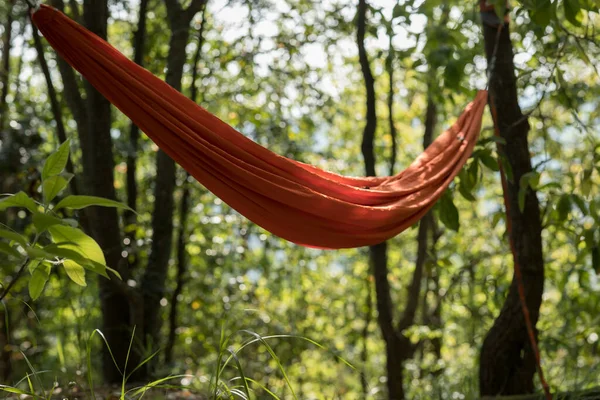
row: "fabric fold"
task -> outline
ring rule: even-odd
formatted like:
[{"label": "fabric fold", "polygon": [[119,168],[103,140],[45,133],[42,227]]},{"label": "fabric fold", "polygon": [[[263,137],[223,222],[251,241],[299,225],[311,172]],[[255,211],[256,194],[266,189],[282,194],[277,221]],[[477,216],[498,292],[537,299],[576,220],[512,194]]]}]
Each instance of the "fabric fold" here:
[{"label": "fabric fold", "polygon": [[135,123],[160,148],[204,186],[245,217],[279,237],[306,247],[333,249],[358,247],[376,244],[391,238],[413,225],[431,209],[470,157],[480,132],[482,116],[487,100],[487,91],[480,91],[451,128],[443,133],[405,170],[392,177],[347,177],[278,155],[254,142],[174,89],[157,77],[128,59],[111,45],[52,7],[42,5],[32,16],[32,20],[54,49],[116,107]]}]

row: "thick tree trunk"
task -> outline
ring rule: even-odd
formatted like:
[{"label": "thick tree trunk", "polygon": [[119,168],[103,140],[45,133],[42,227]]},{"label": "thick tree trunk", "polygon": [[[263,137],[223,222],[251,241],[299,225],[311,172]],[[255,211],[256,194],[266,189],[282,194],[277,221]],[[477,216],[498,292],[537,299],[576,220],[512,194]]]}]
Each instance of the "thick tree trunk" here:
[{"label": "thick tree trunk", "polygon": [[[87,135],[80,138],[86,192],[91,195],[100,196],[111,199],[116,199],[114,184],[114,164],[112,140],[110,135],[111,121],[111,104],[86,81],[86,105],[88,118]],[[119,291],[111,281],[100,278],[100,292],[103,315],[103,332],[119,365],[123,368],[128,352],[132,319],[129,304],[129,298],[123,292]],[[116,269],[127,279],[127,275],[122,267],[121,248],[121,233],[116,209],[95,207],[88,209],[88,218],[93,236],[105,252],[107,264]],[[106,38],[108,11],[107,0],[85,0],[84,5],[84,22],[87,27],[102,38]],[[106,348],[103,353],[103,369],[105,380],[112,383],[121,381],[122,377],[115,368]],[[134,352],[130,357],[129,365],[136,366],[139,359]]]},{"label": "thick tree trunk", "polygon": [[[151,251],[147,268],[142,280],[142,292],[144,300],[144,330],[151,346],[156,346],[161,326],[160,300],[164,297],[165,293],[168,266],[172,248],[173,234],[174,195],[176,175],[176,166],[173,160],[165,153],[159,150],[157,157],[157,173],[155,191],[155,208],[152,220],[153,233]],[[167,61],[167,71],[166,82],[180,92],[183,69],[187,59],[185,50],[189,39],[189,25],[195,14],[200,11],[205,4],[205,0],[193,0],[187,9],[182,9],[177,0],[165,0],[171,31],[171,36]]]},{"label": "thick tree trunk", "polygon": [[[526,303],[533,326],[537,323],[544,285],[544,268],[542,250],[540,212],[535,190],[529,189],[526,198],[524,212],[520,211],[518,203],[519,182],[521,177],[532,170],[527,137],[529,126],[519,107],[513,60],[513,52],[508,25],[504,26],[498,35],[496,27],[484,23],[483,27],[486,53],[492,72],[490,82],[490,96],[497,111],[497,126],[506,143],[502,151],[512,169],[513,179],[507,185],[508,218],[512,227],[509,238],[514,245],[514,262],[520,266],[522,272]],[[518,293],[517,280],[515,276],[500,314],[485,338],[480,357],[480,395],[507,395],[532,393],[534,389],[533,378],[536,371],[536,362],[530,343]]]},{"label": "thick tree trunk", "polygon": [[[76,122],[82,153],[83,179],[81,191],[86,194],[115,199],[113,146],[110,134],[111,122],[111,104],[87,82],[84,83],[86,93],[85,100],[80,91],[78,79],[72,69],[65,61],[58,57],[57,61],[63,80],[64,96]],[[124,285],[120,282],[99,278],[101,306],[103,314],[102,330],[119,365],[123,367],[127,356],[131,334],[130,328],[141,314],[133,312],[131,299],[123,289]],[[95,207],[88,209],[85,214],[85,227],[104,250],[108,265],[118,270],[125,279],[129,276],[123,265],[121,255],[121,238],[118,215],[115,209]],[[108,11],[106,0],[85,0],[84,5],[83,23],[92,31],[101,37],[106,38]],[[122,376],[114,366],[107,348],[103,348],[103,374],[106,381],[110,383],[121,382]],[[136,366],[141,358],[135,347],[129,357],[129,366]],[[65,10],[63,0],[53,0],[52,5],[61,10]]]}]

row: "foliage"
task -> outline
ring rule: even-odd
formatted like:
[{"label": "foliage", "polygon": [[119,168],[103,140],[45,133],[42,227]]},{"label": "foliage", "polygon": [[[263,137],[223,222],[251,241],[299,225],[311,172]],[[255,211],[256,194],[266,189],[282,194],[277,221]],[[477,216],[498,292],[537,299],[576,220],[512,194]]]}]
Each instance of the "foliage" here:
[{"label": "foliage", "polygon": [[[138,397],[170,385],[211,395],[216,393],[253,398],[327,398],[362,398],[361,373],[367,378],[369,399],[385,398],[385,351],[376,323],[369,323],[365,341],[369,264],[364,248],[332,252],[306,249],[286,243],[248,222],[195,182],[188,182],[193,198],[187,237],[188,271],[178,305],[179,315],[173,364],[158,363],[155,383],[133,383],[127,396]],[[138,287],[149,257],[156,145],[142,137],[137,155],[139,199],[137,223],[122,237],[122,260],[140,259],[124,281],[119,280],[85,225],[85,213],[97,206],[124,209],[121,203],[67,193],[70,176],[62,171],[70,154],[78,178],[81,174],[81,150],[71,112],[65,105],[56,54],[47,52],[71,139],[44,161],[55,145],[55,126],[36,57],[31,55],[30,33],[25,27],[24,10],[16,7],[7,122],[0,139],[0,184],[5,195],[0,199],[0,270],[5,288],[21,267],[27,279],[17,280],[4,302],[9,327],[0,323],[1,332],[9,331],[13,372],[6,384],[23,393],[52,387],[55,380],[62,387],[100,386],[99,334],[92,334],[102,323],[97,276],[125,287]],[[600,233],[599,41],[600,24],[597,3],[589,0],[511,1],[510,17],[521,105],[529,120],[534,172],[518,182],[523,196],[531,187],[538,190],[543,212],[546,283],[539,327],[543,366],[553,390],[582,390],[598,384]],[[205,41],[196,83],[191,78],[195,39],[188,44],[184,92],[194,83],[200,87],[200,104],[259,143],[283,155],[351,176],[363,174],[360,145],[365,99],[354,42],[355,3],[337,1],[234,1],[225,4],[209,2]],[[434,210],[442,234],[426,269],[420,301],[431,306],[440,302],[440,324],[428,323],[419,314],[409,337],[422,345],[406,367],[408,398],[474,398],[477,392],[477,359],[483,336],[499,312],[509,288],[512,269],[498,165],[508,173],[505,156],[498,151],[491,118],[486,116],[476,152]],[[387,115],[387,55],[393,52],[395,119],[399,142],[398,169],[404,168],[420,154],[428,95],[438,104],[438,133],[447,127],[478,89],[484,88],[487,80],[479,17],[472,2],[410,1],[370,1],[367,47],[376,79],[377,111],[382,121]],[[404,305],[416,257],[416,229],[410,229],[389,242],[389,280],[394,304]],[[149,16],[145,67],[163,78],[170,34],[163,2],[153,2]],[[137,2],[110,2],[109,41],[131,57],[131,38],[136,28]],[[111,135],[115,158],[116,198],[125,199],[129,120],[114,110]],[[380,123],[376,136],[379,175],[386,173],[391,136],[388,125]],[[161,300],[161,317],[166,320],[177,271],[171,267],[167,281],[168,292]],[[180,199],[186,176],[179,170],[175,198]],[[442,344],[439,358],[430,344],[439,337]],[[369,356],[366,364],[361,361],[364,344]],[[163,343],[146,351],[152,355]]]}]

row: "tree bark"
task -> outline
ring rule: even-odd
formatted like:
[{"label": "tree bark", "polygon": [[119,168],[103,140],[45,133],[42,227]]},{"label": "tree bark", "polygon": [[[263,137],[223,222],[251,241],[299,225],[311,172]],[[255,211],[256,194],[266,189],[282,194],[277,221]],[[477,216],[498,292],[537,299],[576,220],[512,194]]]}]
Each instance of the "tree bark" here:
[{"label": "tree bark", "polygon": [[[176,286],[171,296],[169,320],[169,331],[167,343],[165,350],[165,361],[171,364],[173,357],[173,350],[176,338],[176,332],[178,324],[178,311],[179,297],[183,290],[187,268],[186,247],[188,230],[187,225],[188,214],[190,209],[190,184],[188,181],[190,175],[186,172],[185,177],[180,205],[179,226],[177,238],[177,267]],[[202,48],[204,40],[203,33],[205,25],[205,15],[206,3],[202,10],[202,19],[198,34],[198,40],[197,47],[193,62],[192,78],[190,94],[190,99],[197,103],[198,91],[198,86],[195,84],[198,77],[198,67],[202,53]]]},{"label": "tree bark", "polygon": [[[111,122],[111,104],[85,80],[85,101],[80,90],[78,79],[73,70],[65,61],[58,57],[57,62],[63,81],[65,99],[76,123],[82,154],[83,178],[81,190],[84,194],[116,199],[116,193],[114,187],[114,164],[112,140],[110,134]],[[135,345],[128,356],[129,343],[131,338],[130,327],[139,322],[142,313],[134,311],[132,298],[123,289],[123,283],[99,277],[100,298],[103,317],[102,330],[119,365],[122,370],[128,357],[129,371],[141,361],[141,355],[136,349],[140,347]],[[85,210],[85,227],[103,249],[108,265],[118,270],[124,279],[128,279],[128,272],[121,259],[121,236],[117,211],[111,208],[94,207]],[[106,40],[107,28],[108,8],[106,0],[84,0],[83,21],[87,28]],[[102,354],[104,379],[109,383],[119,383],[123,377],[115,367],[108,349],[103,347]],[[60,10],[64,10],[63,0],[53,0],[52,5]],[[138,341],[143,333],[138,327]]]},{"label": "tree bark", "polygon": [[394,67],[393,63],[394,59],[393,38],[393,30],[388,33],[389,37],[389,46],[388,55],[386,59],[386,68],[388,75],[388,79],[389,89],[387,101],[388,103],[388,121],[391,139],[391,149],[390,160],[389,175],[393,176],[394,174],[397,155],[397,131],[394,122]]},{"label": "tree bark", "polygon": [[[38,59],[47,85],[48,95],[56,124],[56,130],[58,142],[61,144],[67,140],[66,132],[63,121],[62,109],[58,99],[57,95],[51,76],[48,65],[45,58],[45,54],[43,45],[37,29],[32,24],[32,34],[34,41],[34,45],[38,54]],[[70,187],[72,194],[77,195],[79,192],[77,182],[77,177],[74,175],[70,182]],[[71,159],[70,157],[67,161],[66,169],[69,173],[74,174],[74,169]]]},{"label": "tree bark", "polygon": [[362,333],[362,346],[363,346],[361,354],[362,369],[361,374],[361,384],[363,399],[368,399],[369,390],[368,389],[368,378],[366,373],[368,362],[368,341],[371,321],[372,319],[373,310],[372,291],[370,279],[366,279],[366,289],[367,293],[365,302],[366,306],[365,319],[365,324]]},{"label": "tree bark", "polygon": [[[378,316],[377,320],[385,342],[386,350],[387,384],[389,400],[402,400],[406,397],[403,386],[404,362],[413,356],[415,347],[403,333],[405,329],[413,325],[419,301],[423,271],[427,255],[427,237],[431,223],[431,217],[421,220],[418,236],[418,254],[412,281],[409,288],[406,307],[396,326],[394,324],[394,308],[392,303],[388,278],[387,242],[370,247],[370,264],[374,275]],[[367,7],[366,0],[359,0],[357,19],[357,40],[359,56],[359,60],[365,83],[367,112],[361,149],[364,158],[366,174],[373,177],[376,173],[375,168],[376,159],[374,148],[375,133],[377,124],[374,81],[364,43],[366,28],[366,17]],[[392,173],[395,162],[395,153],[396,141],[393,123],[393,78],[391,58],[387,65],[390,88],[388,99],[389,120],[390,128],[393,138],[393,144],[390,167]],[[424,135],[430,139],[433,133],[433,126],[428,126],[429,131]]]},{"label": "tree bark", "polygon": [[[160,149],[157,155],[157,173],[155,191],[155,208],[152,220],[153,233],[151,251],[146,271],[142,279],[142,291],[144,302],[144,330],[147,337],[153,346],[158,342],[158,336],[161,326],[160,301],[165,295],[167,273],[173,238],[174,195],[176,167],[174,161]],[[206,0],[192,0],[187,9],[182,9],[177,0],[165,0],[171,31],[170,45],[167,61],[167,71],[166,82],[176,90],[181,91],[181,83],[183,72],[183,68],[186,62],[186,48],[189,38],[189,26],[194,15],[202,9]]]},{"label": "tree bark", "polygon": [[[127,167],[126,179],[127,197],[127,203],[130,209],[137,211],[137,200],[138,194],[136,177],[137,173],[137,156],[140,133],[139,127],[131,122],[129,138],[129,146],[126,163]],[[140,5],[138,22],[138,26],[134,36],[133,44],[134,48],[134,62],[143,66],[143,60],[146,35],[146,28],[148,4],[149,0],[141,0]],[[136,238],[135,231],[137,219],[134,211],[127,211],[124,213],[125,227],[125,231],[132,243],[134,243]],[[129,254],[130,260],[129,266],[131,270],[137,265],[137,254]]]},{"label": "tree bark", "polygon": [[[508,218],[512,226],[509,233],[511,241],[514,245],[514,262],[519,265],[522,271],[526,303],[534,327],[538,320],[544,285],[544,269],[542,249],[540,213],[538,201],[535,191],[528,189],[523,212],[519,210],[518,199],[520,177],[532,170],[527,137],[529,126],[527,119],[522,113],[519,106],[513,60],[513,50],[509,34],[509,26],[505,25],[498,36],[497,28],[484,22],[483,29],[486,55],[492,72],[489,84],[489,93],[497,112],[497,124],[500,134],[506,141],[505,147],[499,149],[505,156],[512,170],[513,178],[506,186]],[[530,343],[522,310],[515,276],[512,281],[507,298],[499,315],[484,340],[480,358],[480,392],[482,396],[508,395],[532,393],[534,389],[533,378],[536,371],[536,362]]]},{"label": "tree bark", "polygon": [[[2,56],[0,68],[0,133],[3,133],[6,117],[8,114],[7,98],[9,89],[10,67],[10,52],[12,45],[12,33],[13,11],[14,0],[10,0],[8,4],[7,18],[2,43]],[[0,378],[7,383],[12,371],[12,367],[10,345],[10,339],[11,325],[9,319],[10,314],[7,310],[7,304],[0,305]]]},{"label": "tree bark", "polygon": [[2,56],[0,68],[0,132],[3,132],[8,106],[6,101],[9,90],[10,62],[10,53],[12,45],[12,22],[14,21],[13,14],[13,10],[14,0],[9,0],[8,5],[7,17],[2,44],[3,42],[2,51]]}]

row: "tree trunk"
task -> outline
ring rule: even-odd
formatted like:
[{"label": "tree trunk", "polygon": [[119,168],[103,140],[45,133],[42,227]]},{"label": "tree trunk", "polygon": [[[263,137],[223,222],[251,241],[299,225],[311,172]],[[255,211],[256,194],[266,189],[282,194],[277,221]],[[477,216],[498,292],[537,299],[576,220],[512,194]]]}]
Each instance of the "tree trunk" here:
[{"label": "tree trunk", "polygon": [[[126,162],[127,168],[126,180],[127,196],[127,203],[130,208],[135,211],[137,210],[137,200],[138,194],[136,177],[137,173],[137,161],[138,143],[140,135],[139,127],[131,122],[129,140],[129,145]],[[134,36],[133,44],[134,48],[134,62],[143,66],[144,46],[145,46],[148,0],[141,0],[140,5],[138,21],[138,26]],[[132,243],[134,243],[136,238],[135,232],[137,219],[135,212],[129,211],[124,212],[125,226],[125,231]],[[129,267],[134,268],[137,264],[137,253],[129,254],[130,260]]]},{"label": "tree trunk", "polygon": [[[176,338],[176,330],[178,326],[178,311],[179,297],[183,290],[187,268],[186,250],[187,236],[187,222],[190,205],[190,183],[188,182],[190,175],[186,173],[183,185],[183,189],[180,206],[179,225],[176,250],[177,250],[177,266],[176,287],[172,294],[171,298],[169,318],[169,331],[167,343],[165,350],[165,361],[171,364],[173,357],[173,350]],[[205,4],[202,10],[202,19],[198,34],[198,40],[197,47],[192,66],[192,78],[190,94],[190,99],[197,103],[198,89],[196,82],[198,75],[198,65],[200,61],[202,53],[202,48],[204,40],[203,33],[205,25]]]},{"label": "tree trunk", "polygon": [[[506,141],[506,145],[500,150],[506,158],[512,170],[513,178],[506,186],[508,221],[512,227],[509,231],[509,237],[514,246],[514,263],[521,267],[526,303],[533,326],[537,323],[542,298],[544,281],[544,268],[542,250],[540,213],[538,201],[535,191],[528,189],[523,213],[519,208],[518,197],[520,177],[532,170],[527,137],[529,126],[527,119],[522,113],[519,106],[513,60],[513,52],[508,25],[503,26],[499,35],[497,28],[484,22],[483,27],[486,53],[488,62],[492,69],[490,81],[490,97],[497,111],[497,126],[501,135]],[[534,392],[533,378],[536,371],[536,360],[530,343],[517,287],[517,276],[515,275],[502,310],[484,340],[480,358],[480,392],[482,396],[524,394]]]},{"label": "tree trunk", "polygon": [[[10,67],[10,53],[12,42],[13,2],[12,0],[8,2],[7,13],[7,17],[2,44],[2,56],[0,68],[0,134],[3,133],[6,117],[8,114],[8,105],[6,101],[9,89]],[[8,382],[12,371],[10,344],[10,339],[11,325],[9,319],[10,314],[7,310],[8,304],[0,305],[0,379],[4,382]],[[4,139],[1,135],[0,139]]]},{"label": "tree trunk", "polygon": [[[403,371],[402,362],[398,357],[399,339],[393,325],[393,310],[388,279],[387,254],[387,242],[369,247],[371,269],[375,277],[376,299],[378,315],[378,321],[386,346],[388,395],[390,400],[404,400],[404,395],[402,380]],[[376,176],[375,166],[376,162],[374,147],[374,140],[377,123],[375,90],[374,86],[375,82],[370,66],[364,43],[366,28],[366,19],[367,7],[366,0],[359,0],[357,14],[357,40],[360,64],[365,83],[367,112],[361,147],[367,176]]]},{"label": "tree trunk", "polygon": [[[73,70],[65,61],[58,57],[57,61],[63,80],[64,96],[76,122],[82,153],[83,179],[81,191],[86,194],[115,199],[113,146],[110,134],[111,122],[111,104],[86,81],[84,85],[86,93],[85,101],[80,90],[78,80]],[[102,330],[118,363],[122,369],[128,356],[128,351],[131,334],[130,327],[134,325],[135,318],[138,314],[133,313],[131,300],[124,290],[121,282],[99,278],[101,307],[103,315]],[[117,211],[111,208],[93,207],[85,211],[85,227],[99,244],[105,253],[107,264],[118,270],[125,280],[128,275],[122,263],[121,252],[121,237]],[[87,28],[101,37],[106,38],[108,11],[107,0],[85,0],[83,21]],[[108,349],[103,347],[102,355],[104,379],[111,384],[122,381],[122,376],[115,367]],[[137,366],[141,358],[135,347],[129,357],[129,366]],[[53,0],[53,6],[64,11],[63,0]]]},{"label": "tree trunk", "polygon": [[2,56],[0,68],[0,132],[2,132],[4,128],[6,116],[8,115],[8,106],[6,101],[9,89],[10,63],[10,53],[12,42],[12,23],[14,19],[13,16],[13,8],[14,0],[9,0],[7,10],[7,17],[2,43]]},{"label": "tree trunk", "polygon": [[362,345],[361,360],[362,364],[361,379],[361,384],[363,399],[368,399],[368,377],[366,372],[368,363],[368,341],[371,321],[372,319],[373,310],[372,291],[370,279],[366,279],[366,290],[367,292],[365,304],[366,304],[365,323],[362,333]]},{"label": "tree trunk", "polygon": [[[160,300],[164,297],[165,293],[168,266],[172,247],[173,233],[174,194],[176,175],[176,166],[173,160],[160,149],[157,155],[157,173],[155,191],[155,208],[152,220],[153,233],[151,251],[146,271],[142,279],[142,291],[144,302],[144,329],[149,345],[156,346],[161,326]],[[181,91],[181,84],[183,69],[187,59],[186,54],[186,48],[189,38],[189,26],[193,17],[203,6],[206,0],[193,0],[187,9],[182,9],[177,0],[165,0],[171,32],[167,62],[167,71],[166,82],[176,90]]]},{"label": "tree trunk", "polygon": [[[66,131],[64,125],[61,105],[58,100],[57,94],[53,83],[48,65],[45,58],[45,54],[43,45],[37,29],[32,24],[32,34],[34,41],[34,45],[38,54],[38,59],[47,85],[48,95],[50,101],[51,109],[53,113],[56,124],[56,130],[58,142],[61,144],[67,140]],[[73,176],[70,182],[70,187],[72,194],[77,195],[79,192],[77,182],[77,177]],[[74,169],[71,158],[67,159],[66,171],[74,175]]]},{"label": "tree trunk", "polygon": [[10,313],[7,309],[9,305],[5,304],[0,307],[0,378],[3,384],[7,384],[10,380],[12,369],[10,342],[12,328],[12,324],[9,319]]}]

